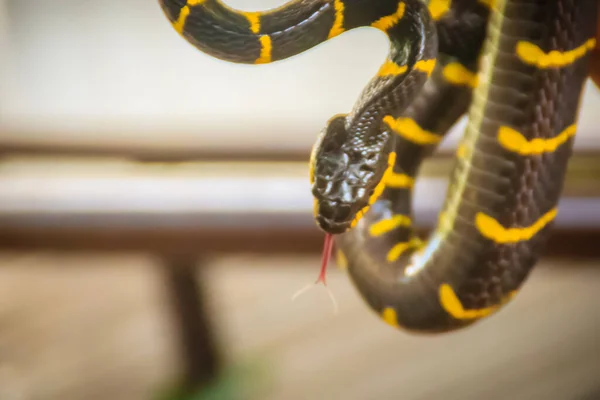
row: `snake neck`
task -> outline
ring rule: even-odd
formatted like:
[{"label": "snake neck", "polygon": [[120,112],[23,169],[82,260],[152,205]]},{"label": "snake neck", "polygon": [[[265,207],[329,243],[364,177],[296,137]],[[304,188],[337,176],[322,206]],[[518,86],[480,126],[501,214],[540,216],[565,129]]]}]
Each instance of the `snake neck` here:
[{"label": "snake neck", "polygon": [[[460,145],[445,202],[437,226],[426,244],[422,244],[406,224],[380,234],[384,223],[410,218],[410,188],[401,193],[390,190],[354,230],[343,236],[338,243],[348,262],[348,270],[354,283],[371,307],[394,324],[418,331],[441,331],[466,326],[497,311],[518,291],[543,251],[548,233],[557,214],[557,207],[576,128],[576,117],[587,72],[587,58],[595,31],[596,1],[560,1],[537,3],[497,0],[490,18],[465,132]],[[397,148],[399,160],[416,143],[403,140]]]}]

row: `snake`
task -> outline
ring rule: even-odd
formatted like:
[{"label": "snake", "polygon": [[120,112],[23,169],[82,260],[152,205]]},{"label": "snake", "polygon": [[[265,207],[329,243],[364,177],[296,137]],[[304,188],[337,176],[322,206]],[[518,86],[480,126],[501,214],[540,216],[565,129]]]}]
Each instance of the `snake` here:
[{"label": "snake", "polygon": [[[315,223],[326,234],[320,280],[325,283],[324,269],[335,245],[338,260],[367,306],[386,324],[414,333],[442,333],[464,328],[497,313],[517,295],[541,256],[558,212],[558,206],[577,129],[577,119],[585,83],[589,75],[589,54],[596,45],[597,0],[293,0],[267,11],[241,11],[216,0],[158,0],[161,8],[176,32],[199,51],[228,62],[244,64],[266,64],[293,57],[356,28],[375,28],[386,34],[390,45],[387,55],[348,113],[332,116],[318,135],[310,155],[310,180]],[[422,162],[434,153],[446,134],[464,116],[467,122],[455,154],[446,195],[437,223],[425,241],[413,229],[412,193]]]}]

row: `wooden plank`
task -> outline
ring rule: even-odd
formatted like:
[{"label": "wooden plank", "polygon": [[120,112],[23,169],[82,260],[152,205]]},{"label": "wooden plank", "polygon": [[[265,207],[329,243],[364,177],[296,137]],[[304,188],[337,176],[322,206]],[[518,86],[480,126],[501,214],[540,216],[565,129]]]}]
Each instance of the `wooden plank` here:
[{"label": "wooden plank", "polygon": [[[439,336],[418,336],[398,331],[382,323],[362,302],[343,271],[331,270],[328,282],[339,304],[339,313],[334,316],[330,300],[320,286],[291,302],[291,294],[317,277],[319,257],[262,257],[242,255],[215,260],[204,272],[209,307],[230,366],[249,365],[253,372],[251,382],[238,382],[246,400],[342,399],[347,400],[425,400],[442,398],[450,400],[579,400],[598,392],[600,364],[599,270],[596,262],[548,261],[538,267],[513,302],[493,317],[460,332]],[[91,253],[70,256],[44,253],[0,253],[0,349],[0,397],[11,390],[25,394],[23,398],[85,400],[147,400],[175,380],[179,371],[175,338],[165,301],[166,294],[153,258],[139,255],[103,255]]]},{"label": "wooden plank", "polygon": [[[182,253],[186,254],[245,252],[266,253],[315,253],[320,251],[322,234],[315,225],[312,215],[312,201],[305,163],[245,163],[211,162],[175,164],[168,163],[144,164],[116,160],[102,161],[44,158],[17,159],[0,163],[0,247],[22,249],[141,251],[149,250],[161,253]],[[600,188],[592,166],[599,165],[584,158],[575,158],[571,168],[555,227],[556,236],[549,247],[555,254],[592,255],[600,252],[597,242],[600,234]],[[444,164],[431,163],[429,172],[417,183],[415,194],[415,214],[416,226],[424,235],[434,226],[446,191],[447,181],[439,177],[444,171]]]}]

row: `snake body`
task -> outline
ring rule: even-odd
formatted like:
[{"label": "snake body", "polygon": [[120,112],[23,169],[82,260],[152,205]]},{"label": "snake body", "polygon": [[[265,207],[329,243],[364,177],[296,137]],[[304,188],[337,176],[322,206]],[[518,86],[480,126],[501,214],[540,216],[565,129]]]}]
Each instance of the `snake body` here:
[{"label": "snake body", "polygon": [[[230,62],[260,64],[292,57],[356,27],[370,26],[384,31],[390,39],[390,54],[348,114],[333,116],[319,137],[311,155],[311,180],[317,224],[328,234],[334,234],[339,257],[366,303],[388,324],[417,332],[442,332],[464,327],[496,312],[517,293],[541,254],[554,219],[575,134],[577,113],[588,70],[588,54],[595,45],[597,0],[588,0],[408,0],[295,0],[268,12],[244,12],[233,9],[216,0],[159,0],[168,19],[183,37],[203,52]],[[437,226],[425,244],[412,231],[411,191],[422,160],[432,153],[450,127],[466,112],[469,121],[457,152],[456,163]]]}]

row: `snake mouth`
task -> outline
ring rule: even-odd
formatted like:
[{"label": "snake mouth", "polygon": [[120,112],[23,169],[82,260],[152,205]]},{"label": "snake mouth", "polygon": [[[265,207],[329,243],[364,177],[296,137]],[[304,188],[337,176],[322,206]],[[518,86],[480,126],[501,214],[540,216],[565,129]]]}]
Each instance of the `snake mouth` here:
[{"label": "snake mouth", "polygon": [[343,203],[338,201],[328,200],[323,200],[318,203],[318,207],[316,215],[316,221],[320,228],[327,233],[334,234],[341,234],[351,228],[352,218],[351,212],[352,208],[350,204]]},{"label": "snake mouth", "polygon": [[319,215],[316,219],[318,224],[321,229],[327,233],[332,234],[341,234],[349,230],[351,225],[350,221],[341,222],[337,222]]}]

